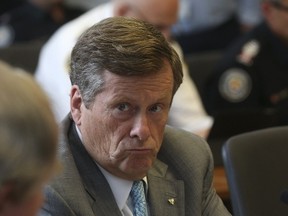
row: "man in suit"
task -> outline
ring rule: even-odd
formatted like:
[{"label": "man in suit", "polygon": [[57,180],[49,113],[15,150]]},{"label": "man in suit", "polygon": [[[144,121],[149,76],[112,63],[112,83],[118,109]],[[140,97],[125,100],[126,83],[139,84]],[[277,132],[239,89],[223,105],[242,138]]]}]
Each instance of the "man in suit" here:
[{"label": "man in suit", "polygon": [[83,33],[73,49],[71,57],[71,70],[70,77],[72,85],[70,95],[71,113],[63,121],[59,152],[63,165],[63,173],[55,179],[45,190],[46,202],[41,211],[41,215],[83,215],[88,216],[99,215],[120,216],[135,215],[135,201],[130,194],[131,188],[135,181],[143,180],[145,189],[142,195],[144,200],[142,207],[149,213],[144,215],[207,215],[220,216],[230,215],[217,195],[212,185],[213,171],[213,160],[208,145],[202,138],[184,131],[166,126],[169,111],[173,97],[181,83],[183,76],[181,62],[178,55],[161,33],[153,25],[131,18],[115,17],[106,19],[96,24]]}]

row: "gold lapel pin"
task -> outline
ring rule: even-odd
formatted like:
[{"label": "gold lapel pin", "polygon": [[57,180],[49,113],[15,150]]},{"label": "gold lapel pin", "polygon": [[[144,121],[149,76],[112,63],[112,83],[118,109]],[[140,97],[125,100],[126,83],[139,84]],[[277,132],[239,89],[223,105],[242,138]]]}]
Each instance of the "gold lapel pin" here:
[{"label": "gold lapel pin", "polygon": [[175,203],[175,199],[173,198],[169,198],[168,201],[170,205],[174,205]]}]

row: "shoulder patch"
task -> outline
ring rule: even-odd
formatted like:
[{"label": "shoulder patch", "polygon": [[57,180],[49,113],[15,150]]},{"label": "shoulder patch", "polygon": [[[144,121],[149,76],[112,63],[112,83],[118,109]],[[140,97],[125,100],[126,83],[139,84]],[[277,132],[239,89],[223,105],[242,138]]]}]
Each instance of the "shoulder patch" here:
[{"label": "shoulder patch", "polygon": [[219,84],[218,88],[221,95],[224,99],[230,102],[235,103],[241,102],[245,100],[250,94],[251,93],[252,85],[251,79],[247,72],[241,69],[237,68],[231,68],[223,73],[221,77],[220,76]]},{"label": "shoulder patch", "polygon": [[14,33],[11,27],[7,25],[0,25],[0,48],[3,48],[8,46],[11,45],[11,44],[14,39]]},{"label": "shoulder patch", "polygon": [[259,52],[260,45],[258,41],[256,40],[252,40],[248,42],[242,47],[241,53],[237,56],[237,60],[241,63],[249,66],[253,64],[253,60],[254,58]]}]

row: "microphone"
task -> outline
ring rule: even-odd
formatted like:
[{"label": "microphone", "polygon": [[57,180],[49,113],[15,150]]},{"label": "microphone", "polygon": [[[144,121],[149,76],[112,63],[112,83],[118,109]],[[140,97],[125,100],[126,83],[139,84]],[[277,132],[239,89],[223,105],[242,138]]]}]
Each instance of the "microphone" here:
[{"label": "microphone", "polygon": [[280,196],[280,200],[284,203],[288,205],[288,190],[286,190],[282,192]]}]

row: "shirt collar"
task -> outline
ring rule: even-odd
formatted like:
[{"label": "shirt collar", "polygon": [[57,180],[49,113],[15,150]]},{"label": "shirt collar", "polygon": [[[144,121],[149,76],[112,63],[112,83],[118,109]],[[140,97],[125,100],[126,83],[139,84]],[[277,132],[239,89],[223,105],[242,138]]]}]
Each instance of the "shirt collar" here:
[{"label": "shirt collar", "polygon": [[131,181],[119,178],[115,176],[108,172],[107,171],[97,164],[101,171],[105,177],[109,184],[119,209],[123,209],[125,205],[132,187],[133,181]]}]

